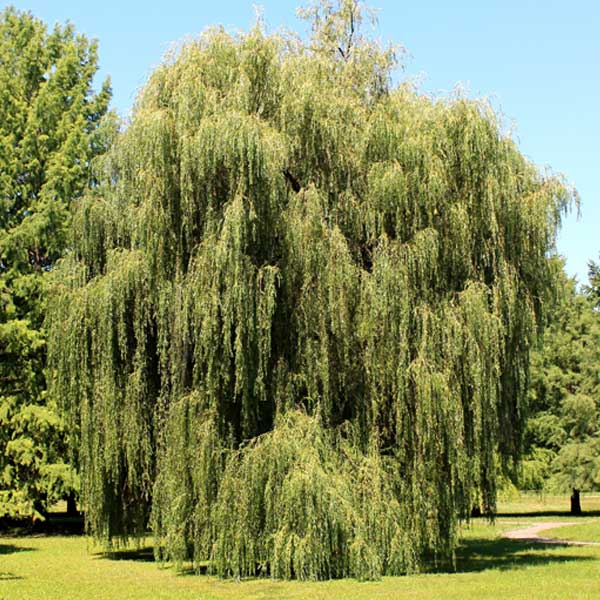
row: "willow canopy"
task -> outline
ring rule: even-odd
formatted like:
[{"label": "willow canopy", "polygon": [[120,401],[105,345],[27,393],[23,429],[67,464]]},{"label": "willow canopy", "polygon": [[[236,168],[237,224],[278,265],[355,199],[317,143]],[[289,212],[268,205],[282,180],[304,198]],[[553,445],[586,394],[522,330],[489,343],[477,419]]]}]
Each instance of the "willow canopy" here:
[{"label": "willow canopy", "polygon": [[308,46],[290,35],[266,35],[261,27],[237,36],[216,28],[184,46],[153,73],[136,103],[131,122],[103,164],[103,179],[81,202],[76,213],[73,251],[60,267],[51,327],[52,393],[62,401],[81,437],[82,489],[89,533],[108,541],[142,533],[150,522],[160,559],[208,563],[220,576],[270,575],[279,578],[376,577],[416,570],[423,560],[451,558],[459,522],[477,502],[493,512],[497,471],[519,453],[529,352],[553,278],[547,257],[569,192],[558,179],[541,175],[519,152],[487,104],[463,99],[431,100],[406,85],[391,85],[394,54],[361,37],[358,3],[344,0],[334,9],[327,2],[311,12],[314,34]]}]

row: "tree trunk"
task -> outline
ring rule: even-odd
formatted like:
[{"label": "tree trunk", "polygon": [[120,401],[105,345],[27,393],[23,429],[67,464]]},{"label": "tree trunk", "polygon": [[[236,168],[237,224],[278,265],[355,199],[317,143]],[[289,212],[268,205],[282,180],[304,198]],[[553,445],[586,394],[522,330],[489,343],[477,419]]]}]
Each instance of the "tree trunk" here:
[{"label": "tree trunk", "polygon": [[[41,521],[44,521],[47,517],[47,509],[45,501],[39,498],[35,498],[33,502],[33,508],[41,517]],[[33,517],[34,524],[39,519],[37,517]]]},{"label": "tree trunk", "polygon": [[573,493],[570,498],[571,504],[571,515],[581,515],[582,513],[581,505],[580,500],[580,490],[573,488]]},{"label": "tree trunk", "polygon": [[77,507],[75,492],[71,491],[67,499],[67,516],[74,517],[78,516],[79,514]]}]

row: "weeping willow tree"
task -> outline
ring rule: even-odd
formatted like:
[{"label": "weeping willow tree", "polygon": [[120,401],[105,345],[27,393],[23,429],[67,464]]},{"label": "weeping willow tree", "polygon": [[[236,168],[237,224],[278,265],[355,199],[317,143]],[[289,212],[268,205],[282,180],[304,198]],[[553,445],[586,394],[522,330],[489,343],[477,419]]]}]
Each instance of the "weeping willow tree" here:
[{"label": "weeping willow tree", "polygon": [[63,403],[79,436],[82,490],[89,533],[107,542],[142,534],[150,523],[159,559],[204,562],[219,576],[269,575],[279,578],[377,577],[417,570],[424,560],[451,559],[457,540],[457,526],[476,503],[494,512],[496,475],[519,457],[528,359],[554,281],[548,257],[562,213],[572,194],[559,179],[542,174],[520,154],[487,104],[462,98],[433,100],[390,80],[396,56],[360,35],[361,8],[352,0],[324,3],[308,11],[314,34],[307,45],[288,35],[267,35],[261,26],[237,36],[216,28],[182,47],[152,74],[136,103],[132,121],[104,162],[102,180],[80,203],[74,218],[73,249],[59,268],[49,336],[52,392]]}]

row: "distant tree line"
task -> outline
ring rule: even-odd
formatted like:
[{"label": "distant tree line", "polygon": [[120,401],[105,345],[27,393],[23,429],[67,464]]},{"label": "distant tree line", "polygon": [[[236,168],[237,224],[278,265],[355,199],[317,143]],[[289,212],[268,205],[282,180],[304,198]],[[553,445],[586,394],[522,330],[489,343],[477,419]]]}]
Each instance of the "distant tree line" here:
[{"label": "distant tree line", "polygon": [[589,283],[577,291],[575,281],[566,277],[560,264],[561,281],[556,302],[544,333],[541,347],[533,353],[531,363],[531,382],[529,390],[529,417],[526,428],[524,461],[520,485],[526,489],[534,489],[557,493],[573,493],[573,513],[581,510],[578,500],[580,491],[600,491],[600,281],[598,264],[592,261],[589,266]]}]

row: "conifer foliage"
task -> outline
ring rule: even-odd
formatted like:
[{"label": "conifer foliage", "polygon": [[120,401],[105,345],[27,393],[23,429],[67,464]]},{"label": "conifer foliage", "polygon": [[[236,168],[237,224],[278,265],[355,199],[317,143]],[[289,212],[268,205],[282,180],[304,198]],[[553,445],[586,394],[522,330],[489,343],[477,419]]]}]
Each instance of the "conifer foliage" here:
[{"label": "conifer foliage", "polygon": [[561,273],[556,306],[552,308],[552,318],[543,335],[543,346],[532,353],[529,398],[529,416],[524,438],[525,446],[521,483],[526,489],[546,490],[552,493],[569,493],[573,490],[596,491],[600,488],[600,373],[598,369],[600,362],[600,313],[598,309],[598,263],[589,262],[588,283],[578,291],[575,280],[566,277],[563,262],[557,265]]},{"label": "conifer foliage", "polygon": [[266,35],[261,27],[235,36],[215,28],[182,48],[153,73],[138,99],[131,123],[105,160],[103,181],[79,204],[73,253],[62,263],[52,315],[51,356],[53,394],[62,399],[81,434],[82,484],[89,532],[107,541],[141,533],[150,521],[160,558],[174,561],[205,561],[220,576],[267,574],[280,578],[376,577],[416,570],[425,557],[451,558],[458,524],[477,500],[493,511],[498,458],[513,459],[519,453],[529,350],[553,276],[546,259],[570,193],[557,178],[542,176],[518,151],[487,104],[461,99],[434,101],[390,80],[396,56],[362,37],[360,5],[344,0],[337,5],[326,2],[307,12],[315,28],[308,46],[288,35]]},{"label": "conifer foliage", "polygon": [[108,79],[97,94],[92,91],[92,81],[97,70],[97,44],[76,33],[72,25],[57,25],[49,32],[43,22],[27,13],[8,8],[0,13],[0,517],[40,517],[46,507],[77,487],[77,475],[68,465],[64,424],[53,402],[46,397],[46,342],[43,324],[46,311],[48,274],[67,247],[71,217],[69,206],[92,181],[91,162],[95,156],[104,152],[114,129],[114,121],[106,117],[111,91]]}]

